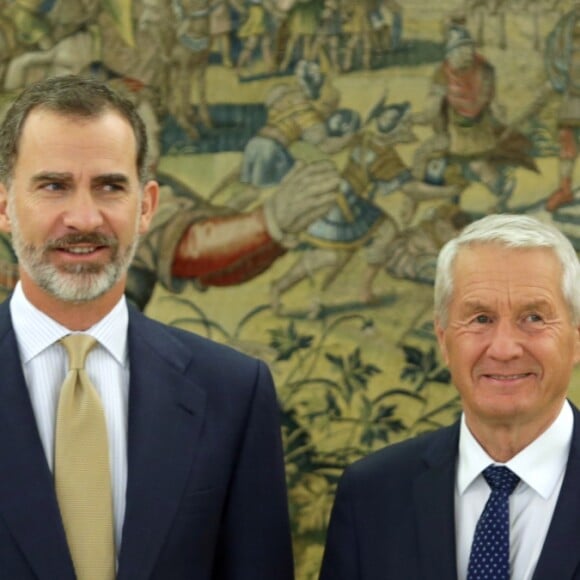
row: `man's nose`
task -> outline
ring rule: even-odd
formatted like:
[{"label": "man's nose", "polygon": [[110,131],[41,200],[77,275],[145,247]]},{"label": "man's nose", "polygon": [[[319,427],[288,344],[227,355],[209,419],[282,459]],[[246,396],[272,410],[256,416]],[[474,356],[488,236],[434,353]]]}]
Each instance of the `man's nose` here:
[{"label": "man's nose", "polygon": [[496,324],[493,330],[488,348],[488,355],[497,360],[509,360],[521,356],[522,352],[521,335],[522,331],[514,321],[510,320],[499,320]]},{"label": "man's nose", "polygon": [[67,201],[67,206],[64,215],[64,226],[77,230],[90,232],[95,230],[103,224],[103,218],[100,207],[91,191],[78,189],[72,193]]}]

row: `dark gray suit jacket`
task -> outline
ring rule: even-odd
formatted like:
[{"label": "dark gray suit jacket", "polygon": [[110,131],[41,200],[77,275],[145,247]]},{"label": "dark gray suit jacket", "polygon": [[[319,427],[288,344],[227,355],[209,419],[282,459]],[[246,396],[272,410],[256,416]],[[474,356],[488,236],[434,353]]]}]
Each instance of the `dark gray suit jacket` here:
[{"label": "dark gray suit jacket", "polygon": [[[128,434],[128,474],[126,511],[118,573],[118,580],[261,580],[289,580],[293,577],[291,547],[279,421],[279,411],[270,374],[263,363],[192,334],[157,323],[130,308],[129,336],[130,376]],[[6,301],[0,308],[0,577],[13,580],[73,580],[74,573],[62,526],[52,479],[38,434]]]},{"label": "dark gray suit jacket", "polygon": [[[340,482],[331,519],[320,580],[455,580],[457,576],[455,539],[454,506],[455,467],[458,450],[459,427],[458,423],[450,427],[388,447],[348,467]],[[534,576],[534,580],[580,580],[580,413],[574,407],[574,433],[566,473],[546,540]]]}]

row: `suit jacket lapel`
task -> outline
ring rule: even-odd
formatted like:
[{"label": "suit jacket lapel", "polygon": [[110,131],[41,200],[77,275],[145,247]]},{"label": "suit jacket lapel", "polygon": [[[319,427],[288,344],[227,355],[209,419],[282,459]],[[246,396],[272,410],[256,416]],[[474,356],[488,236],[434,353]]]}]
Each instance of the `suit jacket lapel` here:
[{"label": "suit jacket lapel", "polygon": [[455,464],[457,455],[459,430],[458,424],[442,431],[423,457],[428,467],[415,481],[413,491],[415,500],[419,543],[419,555],[422,574],[422,578],[433,578],[439,580],[453,580],[457,577],[456,570],[456,559],[454,505]]},{"label": "suit jacket lapel", "polygon": [[193,355],[187,349],[160,325],[149,320],[137,312],[131,311],[129,330],[130,374],[127,503],[118,574],[119,580],[136,580],[149,577],[178,506],[180,497],[190,471],[202,424],[205,408],[205,393],[183,374]]},{"label": "suit jacket lapel", "polygon": [[0,365],[3,377],[0,381],[0,478],[0,515],[39,579],[74,579],[74,574],[54,489],[53,479],[44,454],[23,373],[16,341],[10,318],[10,312],[7,300],[0,308]]},{"label": "suit jacket lapel", "polygon": [[578,548],[578,538],[580,538],[580,414],[574,406],[574,424],[572,441],[565,475],[549,529],[533,578],[537,580],[569,579],[574,577],[574,573],[580,564],[580,552]]}]

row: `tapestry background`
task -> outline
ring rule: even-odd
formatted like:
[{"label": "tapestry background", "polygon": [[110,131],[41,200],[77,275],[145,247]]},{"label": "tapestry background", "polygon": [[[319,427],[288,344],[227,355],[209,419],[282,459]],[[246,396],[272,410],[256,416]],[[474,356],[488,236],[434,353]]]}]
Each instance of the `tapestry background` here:
[{"label": "tapestry background", "polygon": [[[580,182],[573,135],[580,108],[563,119],[562,104],[580,92],[580,68],[571,50],[580,40],[576,3],[564,0],[358,0],[0,0],[0,98],[3,109],[23,85],[47,75],[85,72],[103,77],[137,101],[153,137],[155,162],[164,193],[164,204],[153,233],[145,240],[132,281],[135,300],[150,316],[229,344],[267,361],[275,377],[281,409],[298,579],[316,579],[336,483],[345,465],[381,447],[452,422],[459,414],[458,398],[437,352],[432,323],[432,282],[437,249],[471,220],[493,211],[528,213],[556,224],[580,247],[580,206],[570,195],[548,211],[544,205],[554,191]],[[440,67],[452,43],[469,45],[471,38],[495,75],[495,88],[473,79],[470,95],[486,95],[488,107],[464,115],[468,131],[485,117],[479,137],[492,126],[493,151],[512,148],[497,157],[470,152],[471,136],[459,150],[445,129],[458,118],[441,107],[441,86],[448,82]],[[317,216],[306,200],[280,190],[283,176],[296,159],[308,163],[326,158],[340,170],[344,181],[327,213]],[[213,256],[214,275],[175,276],[171,270],[176,237],[188,224],[208,223],[207,236],[218,235],[224,249],[240,254],[233,267],[222,254]],[[262,216],[274,207],[281,232],[265,221],[274,249],[248,258],[242,240],[245,225],[230,216]],[[5,238],[1,240],[0,281],[5,297],[16,281],[15,259]],[[212,230],[217,216],[226,216],[229,227]],[[580,401],[578,387],[571,388],[571,399]],[[296,216],[291,228],[281,217]],[[318,62],[319,69],[299,61]]]}]

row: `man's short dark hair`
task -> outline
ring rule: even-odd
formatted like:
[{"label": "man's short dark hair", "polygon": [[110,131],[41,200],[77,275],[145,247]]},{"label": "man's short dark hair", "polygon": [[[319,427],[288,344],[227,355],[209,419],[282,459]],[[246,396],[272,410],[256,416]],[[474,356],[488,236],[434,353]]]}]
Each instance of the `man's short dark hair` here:
[{"label": "man's short dark hair", "polygon": [[147,138],[145,126],[134,105],[131,101],[113,90],[102,82],[90,77],[69,75],[54,77],[32,84],[23,90],[10,107],[0,127],[0,182],[10,183],[25,121],[31,111],[40,109],[67,116],[91,119],[111,111],[117,113],[129,123],[135,135],[137,154],[136,162],[139,178],[144,183],[147,178]]}]

